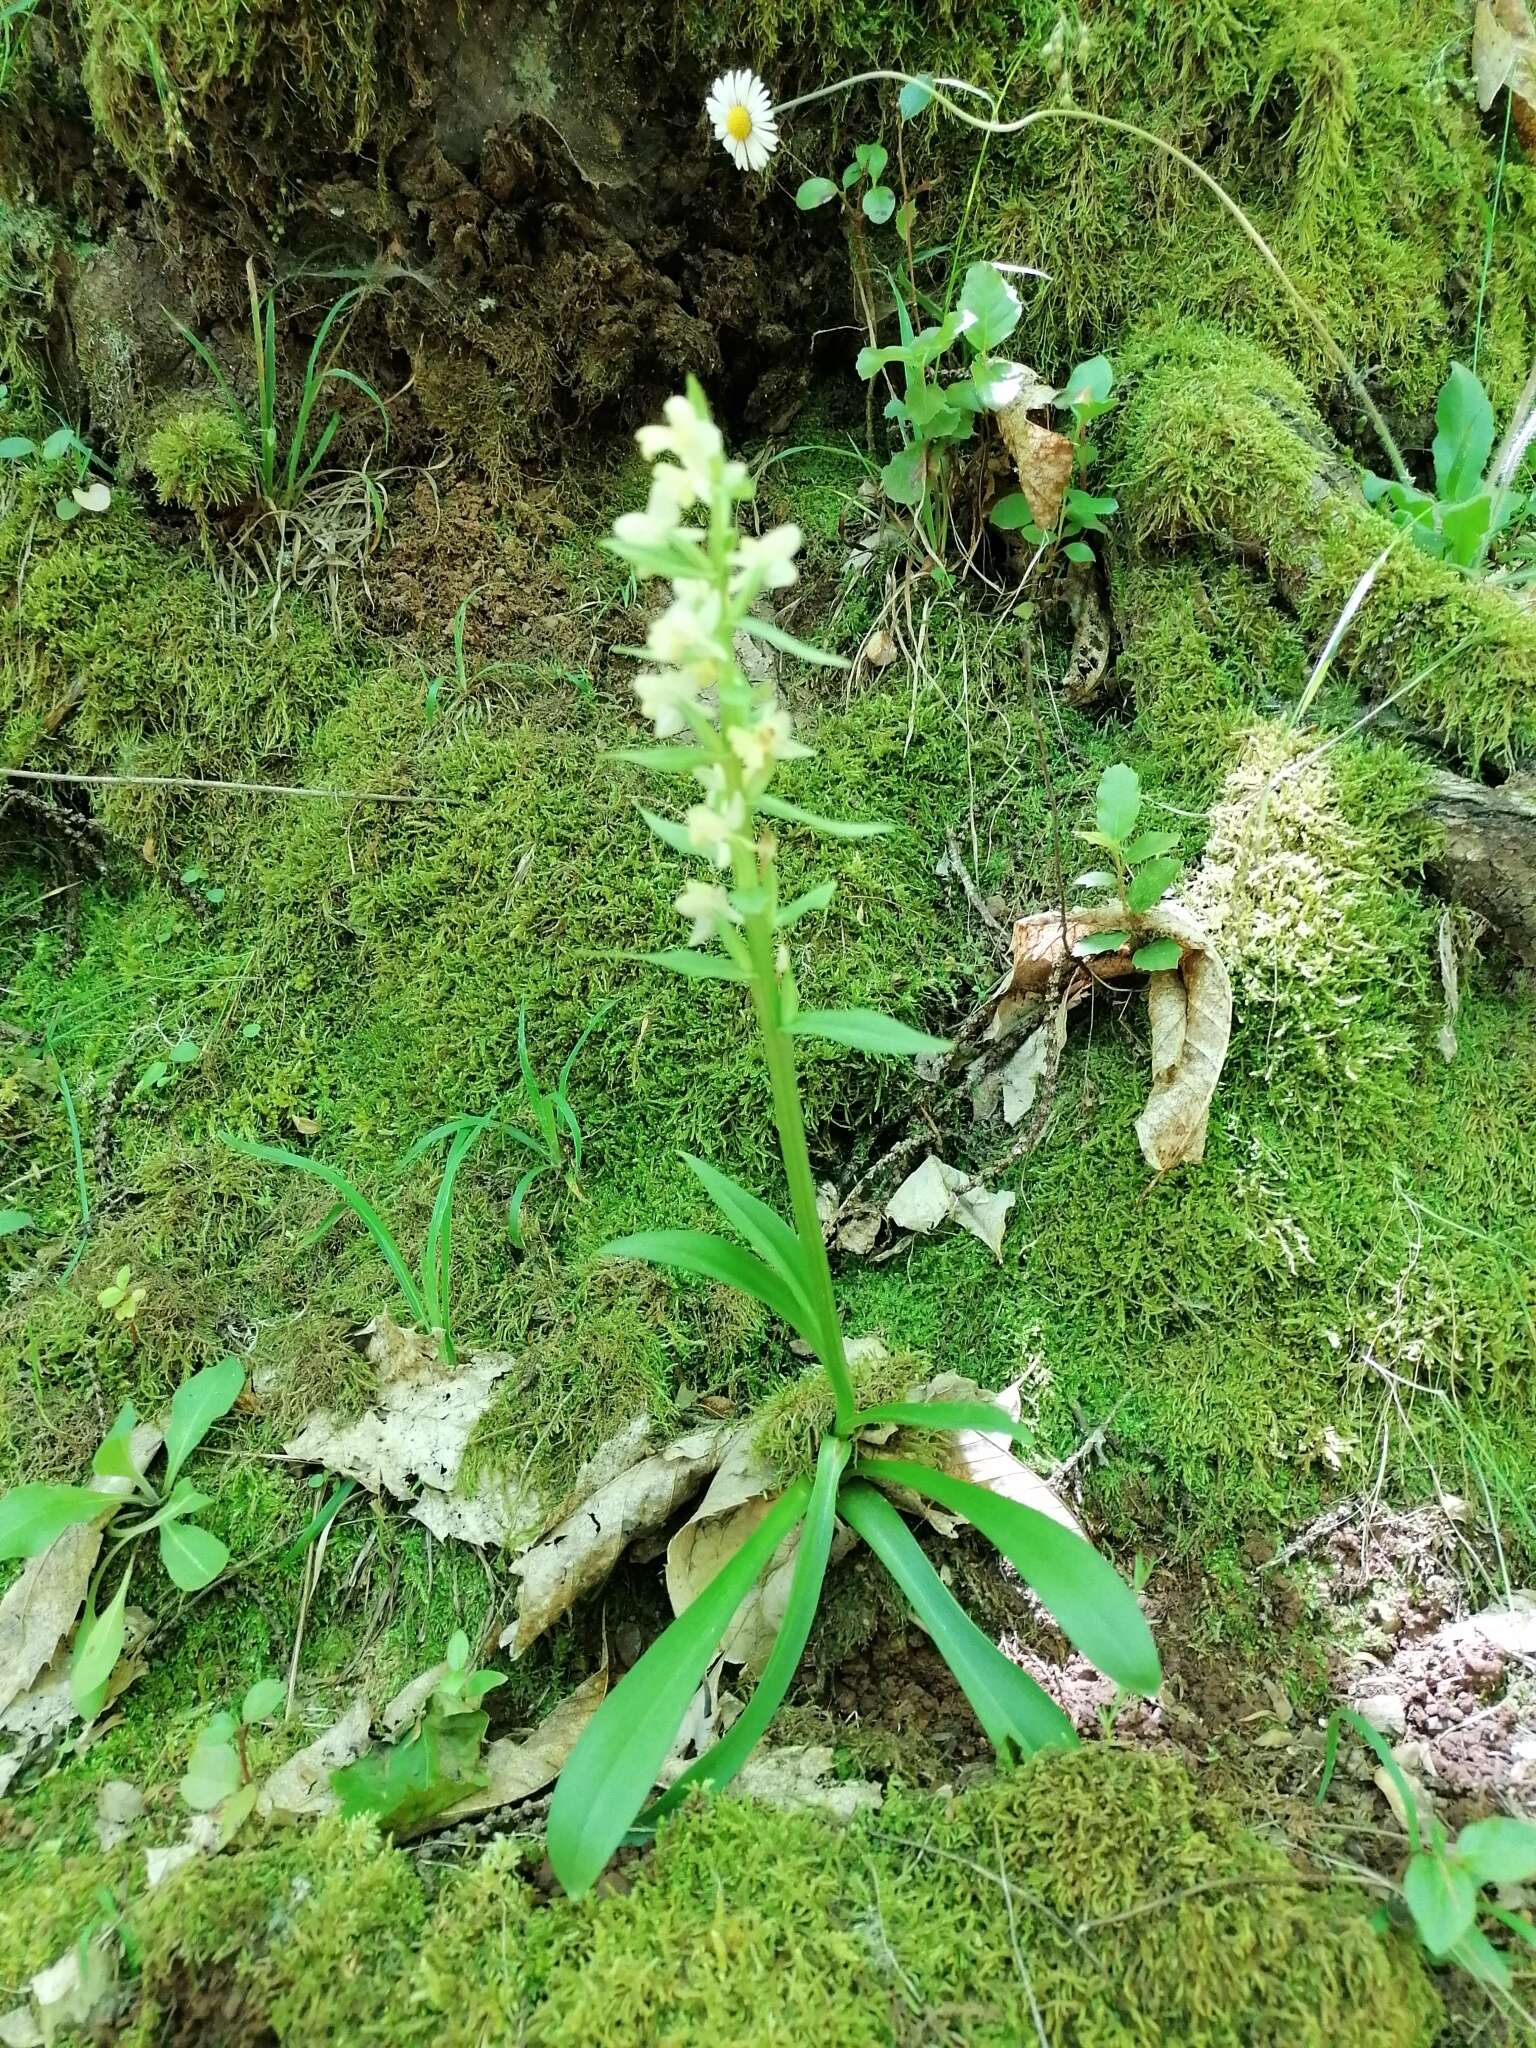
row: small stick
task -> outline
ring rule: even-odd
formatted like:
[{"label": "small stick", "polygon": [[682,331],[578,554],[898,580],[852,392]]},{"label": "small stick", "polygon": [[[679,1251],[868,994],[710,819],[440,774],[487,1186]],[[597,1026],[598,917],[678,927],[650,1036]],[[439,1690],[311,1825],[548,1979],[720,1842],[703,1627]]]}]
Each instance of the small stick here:
[{"label": "small stick", "polygon": [[946,834],[946,852],[950,871],[959,883],[968,903],[984,926],[998,937],[1005,951],[1011,950],[1011,934],[1008,927],[993,913],[983,898],[963,859],[955,833],[951,831]]},{"label": "small stick", "polygon": [[290,796],[406,805],[422,803],[460,804],[470,799],[456,795],[425,793],[391,793],[182,777],[117,775],[96,773],[70,773],[7,768],[4,772],[8,779],[50,784],[219,791],[244,794]]}]

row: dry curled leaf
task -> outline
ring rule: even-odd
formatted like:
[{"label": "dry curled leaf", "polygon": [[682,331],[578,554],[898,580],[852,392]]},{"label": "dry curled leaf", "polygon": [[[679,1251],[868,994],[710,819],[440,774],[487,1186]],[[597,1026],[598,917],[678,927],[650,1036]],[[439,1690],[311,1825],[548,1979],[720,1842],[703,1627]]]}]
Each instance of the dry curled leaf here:
[{"label": "dry curled leaf", "polygon": [[1510,120],[1525,151],[1536,155],[1536,24],[1527,0],[1479,0],[1474,21],[1472,63],[1479,108],[1488,113],[1501,90],[1508,89],[1511,95]]},{"label": "dry curled leaf", "polygon": [[517,1657],[588,1590],[603,1582],[631,1542],[662,1527],[718,1466],[733,1432],[725,1425],[713,1425],[696,1431],[629,1466],[585,1499],[541,1541],[513,1562],[510,1569],[520,1582],[518,1616],[500,1640]]},{"label": "dry curled leaf", "polygon": [[1183,905],[1169,898],[1138,918],[1134,943],[1115,951],[1084,956],[1080,950],[1085,937],[1118,928],[1125,920],[1117,905],[1067,911],[1041,911],[1014,924],[1012,965],[990,997],[993,1034],[1005,1033],[1028,1006],[1058,981],[1064,1007],[1074,1006],[1096,983],[1134,976],[1133,947],[1155,937],[1172,937],[1182,948],[1178,968],[1147,977],[1154,1083],[1135,1128],[1145,1160],[1158,1173],[1203,1157],[1210,1108],[1230,1038],[1232,995],[1227,970],[1208,934]]},{"label": "dry curled leaf", "polygon": [[1028,502],[1034,522],[1047,533],[1055,530],[1073,472],[1075,453],[1072,440],[1030,419],[1029,412],[1033,394],[1027,391],[996,414],[999,430],[1015,466],[1021,491]]},{"label": "dry curled leaf", "polygon": [[351,1703],[345,1714],[269,1776],[258,1795],[257,1811],[263,1815],[312,1816],[332,1810],[340,1803],[330,1784],[330,1773],[357,1760],[370,1743],[371,1717],[367,1699],[360,1696]]},{"label": "dry curled leaf", "polygon": [[898,1186],[886,1206],[886,1214],[897,1228],[925,1235],[951,1220],[987,1246],[1000,1263],[1007,1215],[1017,1198],[1010,1192],[990,1190],[967,1174],[932,1155]]}]

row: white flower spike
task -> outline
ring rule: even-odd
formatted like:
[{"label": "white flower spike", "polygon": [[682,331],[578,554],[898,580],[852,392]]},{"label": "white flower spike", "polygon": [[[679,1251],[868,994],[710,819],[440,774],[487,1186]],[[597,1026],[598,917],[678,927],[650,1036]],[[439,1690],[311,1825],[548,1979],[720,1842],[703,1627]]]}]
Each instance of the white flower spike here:
[{"label": "white flower spike", "polygon": [[748,68],[725,73],[714,82],[706,99],[706,110],[715,135],[740,170],[756,172],[764,169],[779,145],[779,134],[772,101],[764,82]]}]

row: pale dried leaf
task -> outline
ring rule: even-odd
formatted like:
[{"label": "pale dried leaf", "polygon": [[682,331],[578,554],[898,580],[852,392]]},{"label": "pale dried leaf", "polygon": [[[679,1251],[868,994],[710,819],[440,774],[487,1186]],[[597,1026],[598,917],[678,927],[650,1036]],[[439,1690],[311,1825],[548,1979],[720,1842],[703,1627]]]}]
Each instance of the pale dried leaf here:
[{"label": "pale dried leaf", "polygon": [[1474,22],[1472,64],[1479,108],[1486,113],[1493,105],[1500,91],[1507,87],[1511,95],[1511,122],[1525,150],[1536,151],[1536,21],[1526,0],[1479,0]]},{"label": "pale dried leaf", "polygon": [[98,1789],[96,1803],[97,1810],[96,1831],[98,1843],[103,1851],[109,1851],[125,1839],[144,1812],[144,1798],[136,1786],[124,1779],[111,1779],[102,1782]]},{"label": "pale dried leaf", "polygon": [[218,1817],[212,1812],[192,1814],[183,1838],[174,1844],[148,1848],[144,1852],[146,1883],[151,1890],[197,1858],[217,1854],[225,1844]]},{"label": "pale dried leaf", "polygon": [[1460,1008],[1459,971],[1455,939],[1453,911],[1448,907],[1442,912],[1437,933],[1437,952],[1444,1004],[1444,1016],[1437,1034],[1437,1046],[1447,1063],[1454,1061],[1458,1048],[1455,1024]]},{"label": "pale dried leaf", "polygon": [[44,2037],[34,2015],[32,2007],[29,2003],[14,2007],[0,2015],[0,2048],[44,2048]]},{"label": "pale dried leaf", "polygon": [[883,1795],[880,1786],[862,1779],[838,1780],[834,1775],[834,1751],[827,1745],[790,1745],[758,1751],[741,1770],[730,1789],[734,1796],[747,1797],[780,1810],[819,1810],[846,1821],[882,1805]]},{"label": "pale dried leaf", "polygon": [[860,659],[873,668],[884,669],[893,664],[898,658],[898,646],[890,632],[882,627],[877,627],[866,639],[860,651]]},{"label": "pale dried leaf", "polygon": [[[67,1728],[77,1718],[70,1692],[70,1650],[63,1644],[25,1692],[17,1694],[0,1714],[0,1732],[20,1737],[24,1748],[46,1742]],[[124,1651],[112,1673],[101,1714],[146,1668],[134,1653],[148,1632],[148,1618],[141,1609],[130,1607],[125,1614]]]},{"label": "pale dried leaf", "polygon": [[608,1674],[606,1664],[581,1684],[524,1739],[502,1738],[487,1745],[480,1760],[486,1783],[457,1804],[402,1837],[452,1826],[463,1820],[531,1798],[555,1780],[607,1691]]},{"label": "pale dried leaf", "polygon": [[397,1740],[417,1725],[440,1681],[448,1669],[446,1662],[440,1661],[414,1677],[388,1702],[377,1717],[379,1728],[391,1740]]},{"label": "pale dried leaf", "polygon": [[83,1944],[77,1940],[51,1964],[31,1978],[28,1988],[41,2040],[50,2044],[62,2033],[85,2033],[112,2019],[117,2006],[117,1950],[115,1942],[104,1932]]},{"label": "pale dried leaf", "polygon": [[357,1760],[370,1743],[371,1715],[366,1698],[357,1697],[340,1719],[268,1777],[257,1799],[258,1813],[308,1817],[330,1811],[339,1803],[330,1785],[330,1773]]},{"label": "pale dried leaf", "polygon": [[1003,441],[1014,463],[1020,487],[1036,524],[1048,532],[1055,530],[1073,471],[1075,456],[1072,440],[1029,418],[1031,395],[1028,391],[995,414]]},{"label": "pale dried leaf", "polygon": [[1010,1060],[1002,1075],[1002,1112],[1004,1123],[1010,1128],[1016,1126],[1033,1107],[1047,1062],[1049,1032],[1043,1026],[1028,1035]]},{"label": "pale dried leaf", "polygon": [[475,1353],[446,1377],[435,1365],[423,1370],[418,1349],[396,1330],[393,1339],[380,1331],[372,1340],[393,1369],[373,1406],[351,1422],[342,1423],[324,1412],[315,1414],[285,1447],[288,1455],[355,1479],[370,1490],[414,1502],[412,1514],[438,1535],[478,1545],[498,1544],[538,1525],[542,1512],[538,1498],[509,1486],[489,1485],[464,1498],[455,1491],[468,1439],[493,1398],[497,1383],[519,1363],[508,1354]]},{"label": "pale dried leaf", "polygon": [[603,1582],[634,1539],[662,1527],[718,1466],[733,1431],[723,1424],[697,1430],[626,1469],[574,1509],[546,1538],[513,1562],[510,1569],[520,1581],[519,1614],[500,1640],[517,1657],[588,1590]]},{"label": "pale dried leaf", "polygon": [[[944,1467],[951,1475],[1042,1513],[1080,1537],[1085,1533],[1072,1511],[1060,1500],[1046,1480],[1018,1458],[1011,1438],[1004,1433],[966,1429],[945,1435]],[[996,1402],[1013,1421],[1020,1419],[1020,1385],[1017,1381],[995,1396],[981,1395]],[[976,1398],[950,1393],[936,1382],[929,1398]]]},{"label": "pale dried leaf", "polygon": [[1159,1173],[1203,1159],[1210,1108],[1230,1040],[1232,996],[1227,970],[1211,941],[1182,906],[1165,901],[1142,921],[1151,934],[1175,938],[1184,950],[1177,970],[1152,974],[1148,981],[1148,1005],[1152,1039],[1153,1086],[1135,1128],[1146,1163]]},{"label": "pale dried leaf", "polygon": [[928,1233],[951,1220],[984,1243],[1000,1262],[1007,1215],[1017,1198],[1010,1192],[991,1190],[935,1156],[930,1156],[897,1188],[886,1205],[886,1215],[898,1228],[921,1234]]},{"label": "pale dried leaf", "polygon": [[[64,1530],[46,1550],[26,1562],[0,1602],[0,1727],[7,1708],[31,1687],[50,1662],[71,1629],[79,1611],[102,1544],[107,1509],[100,1522],[75,1524]],[[161,1432],[143,1423],[130,1435],[130,1454],[142,1471],[161,1448]],[[111,1502],[123,1499],[131,1489],[128,1480],[96,1476],[87,1483]]]}]

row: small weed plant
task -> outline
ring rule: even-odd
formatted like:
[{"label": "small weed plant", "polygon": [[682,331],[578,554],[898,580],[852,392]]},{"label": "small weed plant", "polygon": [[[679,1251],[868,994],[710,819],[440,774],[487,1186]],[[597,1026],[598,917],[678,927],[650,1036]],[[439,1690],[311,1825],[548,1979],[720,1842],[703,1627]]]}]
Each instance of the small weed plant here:
[{"label": "small weed plant", "polygon": [[1487,1931],[1495,1926],[1528,1949],[1536,1949],[1536,1927],[1526,1913],[1513,1909],[1501,1896],[1536,1879],[1536,1823],[1509,1816],[1494,1816],[1467,1824],[1452,1838],[1437,1819],[1421,1824],[1416,1793],[1380,1732],[1354,1711],[1337,1711],[1328,1723],[1323,1776],[1317,1796],[1320,1805],[1331,1783],[1343,1730],[1349,1728],[1370,1748],[1393,1786],[1409,1840],[1410,1856],[1398,1884],[1398,1905],[1431,1959],[1461,1966],[1495,1992],[1507,1992],[1511,1983],[1510,1963]]},{"label": "small weed plant", "polygon": [[285,1690],[281,1680],[271,1678],[258,1681],[247,1690],[238,1709],[217,1712],[199,1732],[179,1787],[182,1800],[194,1812],[214,1815],[221,1847],[229,1842],[254,1809],[259,1788],[253,1776],[248,1753],[250,1733],[275,1721],[284,1706]]},{"label": "small weed plant", "polygon": [[[46,491],[53,494],[55,515],[61,523],[70,523],[82,514],[100,514],[110,509],[113,493],[108,483],[90,473],[100,465],[99,459],[74,428],[63,424],[40,441],[22,433],[0,437],[0,460],[22,472],[41,476]],[[0,385],[0,408],[6,403],[8,392]]]},{"label": "small weed plant", "polygon": [[[230,1356],[191,1375],[174,1394],[164,1438],[165,1465],[157,1483],[142,1468],[134,1440],[138,1419],[131,1405],[125,1405],[93,1457],[93,1471],[101,1487],[27,1483],[0,1497],[0,1561],[38,1556],[72,1525],[100,1523],[107,1531],[102,1558],[91,1575],[72,1651],[70,1686],[74,1708],[87,1723],[100,1712],[125,1641],[128,1593],[138,1545],[153,1532],[165,1572],[179,1591],[196,1593],[216,1579],[230,1561],[227,1545],[193,1519],[212,1500],[182,1476],[183,1465],[213,1425],[231,1409],[245,1385],[244,1369],[236,1359]],[[111,1597],[103,1604],[103,1592],[121,1560],[122,1569]]]},{"label": "small weed plant", "polygon": [[458,1179],[472,1151],[487,1135],[497,1135],[534,1158],[517,1180],[508,1201],[507,1232],[517,1250],[525,1249],[523,1216],[528,1196],[540,1179],[557,1174],[570,1194],[579,1195],[584,1133],[568,1093],[576,1061],[604,1012],[600,1009],[587,1023],[547,1091],[539,1082],[527,1045],[525,1004],[519,1006],[517,1041],[520,1096],[535,1125],[532,1133],[510,1119],[503,1104],[479,1114],[461,1114],[444,1120],[415,1141],[399,1163],[404,1170],[446,1143],[447,1151],[422,1250],[418,1273],[413,1273],[395,1235],[374,1203],[338,1167],[285,1147],[222,1132],[221,1141],[240,1156],[303,1173],[327,1186],[339,1199],[307,1240],[313,1244],[350,1210],[365,1227],[382,1256],[417,1327],[435,1339],[445,1362],[454,1363],[458,1354],[452,1328],[453,1201]]},{"label": "small weed plant", "polygon": [[[698,1786],[724,1786],[745,1763],[784,1698],[815,1619],[839,1518],[881,1559],[950,1666],[1001,1760],[1075,1740],[1068,1717],[959,1607],[882,1488],[899,1487],[970,1521],[1012,1562],[1081,1652],[1127,1690],[1152,1693],[1161,1681],[1156,1648],[1132,1592],[1086,1541],[1039,1512],[916,1460],[865,1454],[859,1432],[874,1425],[1021,1432],[988,1402],[858,1404],[818,1213],[796,1069],[798,1046],[815,1039],[895,1058],[945,1050],[945,1042],[872,1010],[805,1008],[800,1000],[791,951],[795,929],[833,901],[833,877],[786,902],[778,889],[777,833],[790,828],[834,841],[869,838],[884,826],[816,815],[773,792],[779,768],[807,755],[771,685],[748,681],[734,648],[741,633],[802,661],[839,667],[839,659],[796,641],[757,608],[761,596],[792,584],[800,534],[792,525],[744,536],[737,513],[752,491],[745,466],[729,458],[696,383],[638,437],[653,468],[648,506],[616,521],[612,548],[641,575],[669,580],[673,599],[651,625],[636,694],[662,745],[624,750],[623,759],[657,774],[693,783],[696,800],[679,817],[643,812],[653,833],[698,870],[675,899],[689,942],[642,957],[687,977],[735,985],[750,1004],[772,1093],[789,1216],[699,1157],[684,1158],[731,1234],[655,1228],[607,1244],[606,1253],[732,1286],[766,1306],[812,1350],[830,1385],[835,1420],[816,1448],[814,1473],[790,1485],[714,1578],[629,1671],[589,1722],[558,1783],[549,1819],[549,1855],[567,1891],[585,1892],[637,1819],[646,1827]],[[738,1606],[785,1542],[796,1544],[789,1593],[778,1637],[746,1708],[727,1734],[647,1808],[648,1798],[686,1708]]]},{"label": "small weed plant", "polygon": [[[1181,872],[1181,863],[1173,857],[1179,834],[1165,830],[1136,830],[1143,802],[1138,776],[1126,763],[1114,763],[1105,770],[1096,789],[1095,826],[1078,830],[1076,836],[1104,853],[1111,866],[1085,872],[1076,878],[1076,886],[1097,891],[1114,891],[1114,900],[1124,919],[1124,927],[1085,935],[1076,949],[1085,956],[1117,951],[1134,943],[1137,923],[1159,903]],[[1141,971],[1167,971],[1178,966],[1182,949],[1173,938],[1160,935],[1135,946],[1133,965]]]},{"label": "small weed plant", "polygon": [[[254,416],[241,402],[228,375],[209,346],[180,320],[171,322],[212,376],[217,390],[250,450],[256,490],[267,507],[287,511],[299,505],[314,481],[341,425],[341,414],[333,411],[316,433],[317,410],[327,385],[346,384],[361,392],[379,412],[388,442],[388,415],[376,390],[369,382],[334,361],[341,338],[332,344],[333,331],[365,293],[365,285],[354,286],[339,296],[322,319],[309,354],[292,423],[285,427],[280,416],[276,343],[276,287],[260,292],[253,262],[247,263],[255,387]],[[221,466],[229,469],[227,452]]]},{"label": "small weed plant", "polygon": [[1477,576],[1494,570],[1500,543],[1507,544],[1511,556],[1502,580],[1524,582],[1536,577],[1535,536],[1527,530],[1536,514],[1536,492],[1516,488],[1536,440],[1536,407],[1522,420],[1518,414],[1500,447],[1495,448],[1495,421],[1491,403],[1477,375],[1463,364],[1454,363],[1436,402],[1436,433],[1432,446],[1434,489],[1431,493],[1405,481],[1369,475],[1365,483],[1366,501],[1377,506],[1426,553]]},{"label": "small weed plant", "polygon": [[1006,494],[992,507],[990,522],[1000,530],[1017,532],[1021,538],[1049,554],[1059,548],[1069,561],[1082,565],[1094,560],[1093,548],[1084,535],[1105,533],[1104,519],[1119,510],[1114,496],[1094,494],[1083,487],[1088,468],[1097,458],[1098,448],[1089,431],[1093,423],[1113,406],[1114,373],[1110,361],[1100,354],[1078,365],[1052,403],[1070,416],[1071,467],[1058,515],[1050,528],[1039,526],[1029,500],[1022,491]]},{"label": "small weed plant", "polygon": [[456,1631],[448,1644],[445,1662],[409,1730],[397,1741],[377,1746],[330,1776],[345,1818],[370,1815],[385,1834],[408,1832],[453,1806],[486,1783],[480,1763],[489,1717],[479,1704],[490,1691],[505,1682],[503,1673],[470,1669],[470,1644],[464,1631]]}]

